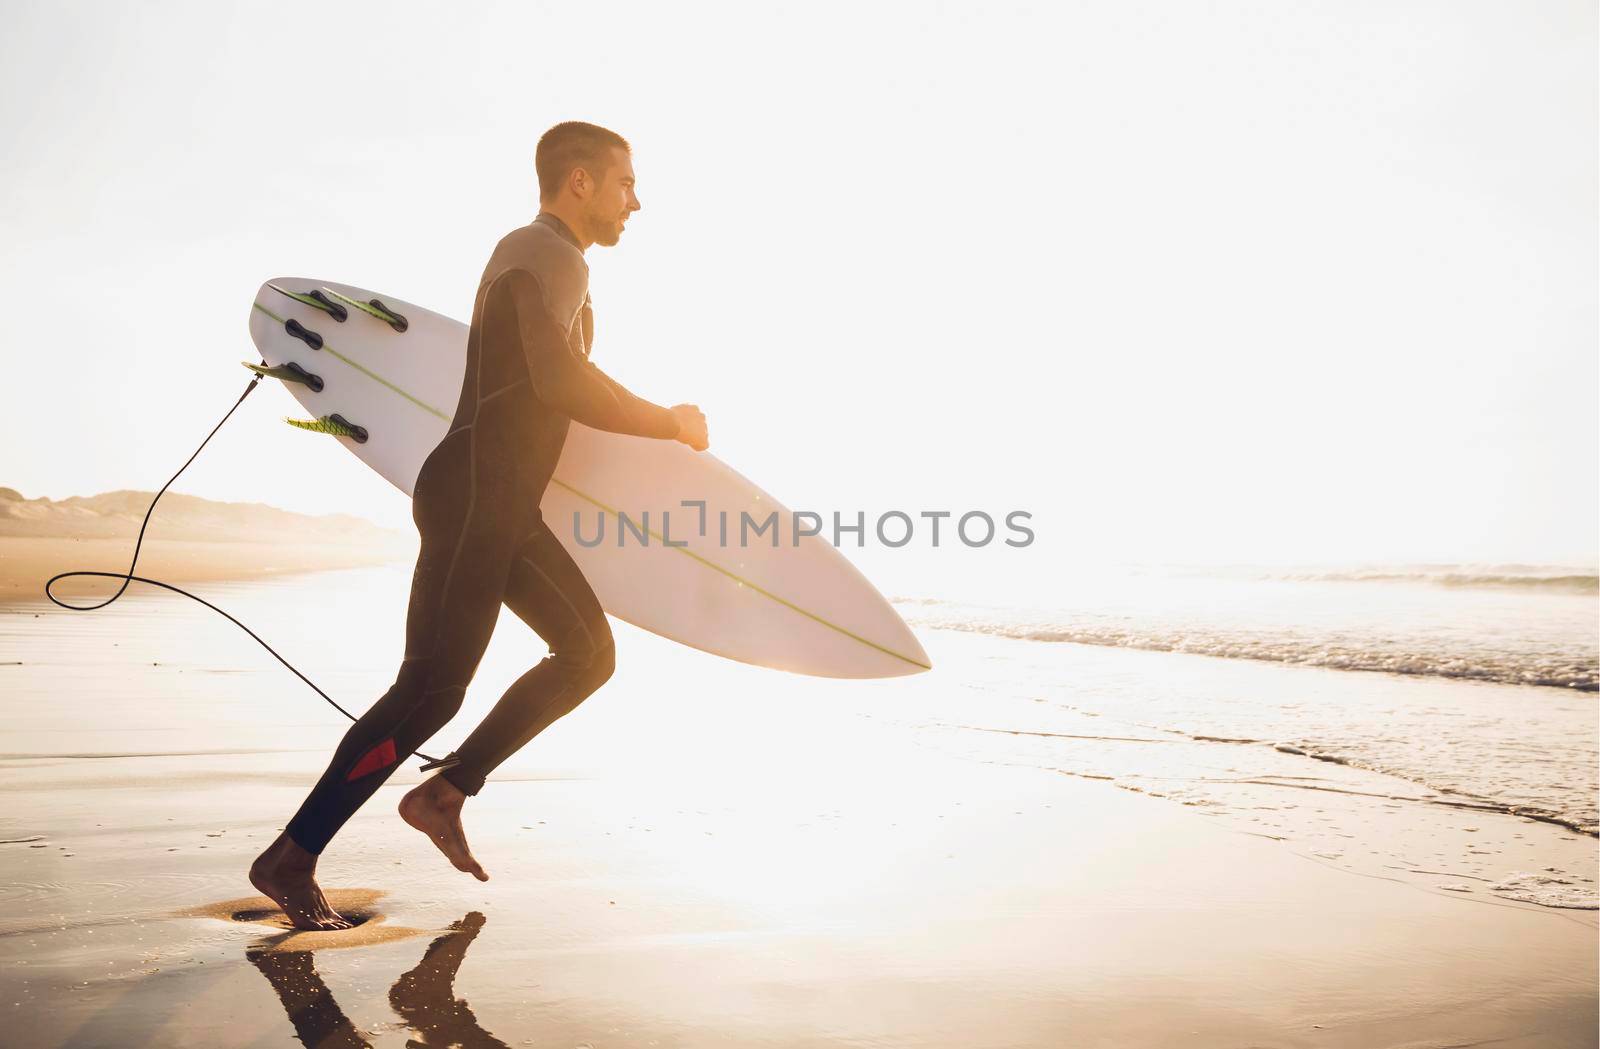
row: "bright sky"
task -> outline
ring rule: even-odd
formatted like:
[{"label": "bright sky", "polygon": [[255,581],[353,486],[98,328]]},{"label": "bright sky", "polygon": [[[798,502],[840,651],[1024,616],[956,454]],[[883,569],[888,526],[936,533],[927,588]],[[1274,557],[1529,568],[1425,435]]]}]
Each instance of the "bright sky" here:
[{"label": "bright sky", "polygon": [[[1366,559],[1592,561],[1597,555],[1597,32],[1593,2],[1135,3],[754,5],[64,4],[9,0],[0,42],[0,296],[6,320],[0,482],[35,498],[160,486],[245,386],[250,295],[265,277],[289,273],[363,285],[464,318],[493,243],[537,211],[532,150],[545,127],[572,117],[609,125],[632,140],[643,208],[617,248],[590,249],[598,363],[642,396],[703,406],[716,453],[794,509],[1031,511],[1038,541],[1026,551],[866,551],[859,560],[889,590],[926,568],[1044,577],[1071,559],[1314,561]],[[409,529],[409,501],[331,443],[282,424],[299,406],[272,387],[258,391],[179,483],[178,490],[312,511],[348,511]]]}]

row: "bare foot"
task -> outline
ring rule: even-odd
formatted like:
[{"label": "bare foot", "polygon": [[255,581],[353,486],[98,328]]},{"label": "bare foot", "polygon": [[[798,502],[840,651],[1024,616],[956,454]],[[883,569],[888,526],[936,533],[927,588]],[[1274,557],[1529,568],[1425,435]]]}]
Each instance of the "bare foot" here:
[{"label": "bare foot", "polygon": [[314,878],[317,857],[303,849],[286,833],[282,833],[254,862],[249,873],[249,880],[256,889],[276,902],[297,929],[320,931],[352,928],[352,923],[345,919],[330,905]]},{"label": "bare foot", "polygon": [[442,776],[434,775],[409,791],[399,803],[399,813],[406,823],[425,834],[440,850],[457,870],[473,874],[481,882],[490,878],[472,855],[459,817],[467,796]]}]

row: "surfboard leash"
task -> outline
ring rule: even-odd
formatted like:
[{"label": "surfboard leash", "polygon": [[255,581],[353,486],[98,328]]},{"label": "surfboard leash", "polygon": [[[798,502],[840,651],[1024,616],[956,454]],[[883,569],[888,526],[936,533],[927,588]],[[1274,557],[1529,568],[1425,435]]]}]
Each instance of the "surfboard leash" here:
[{"label": "surfboard leash", "polygon": [[[148,522],[159,500],[256,387],[268,371],[264,361],[261,366],[247,365],[256,373],[238,399],[179,469],[154,496],[141,524],[130,565],[126,573],[75,570],[56,574],[45,583],[45,596],[62,609],[85,612],[101,609],[120,598],[131,582],[138,582],[171,591],[197,602],[227,619],[246,633],[278,661],[334,708],[353,722],[358,719],[288,661],[251,629],[228,612],[200,597],[172,584],[134,574]],[[107,599],[92,605],[78,605],[67,603],[54,595],[51,588],[60,580],[73,577],[99,577],[123,580],[118,590]],[[424,760],[423,770],[454,765],[455,759],[440,759],[432,757],[418,750],[413,755]]]}]

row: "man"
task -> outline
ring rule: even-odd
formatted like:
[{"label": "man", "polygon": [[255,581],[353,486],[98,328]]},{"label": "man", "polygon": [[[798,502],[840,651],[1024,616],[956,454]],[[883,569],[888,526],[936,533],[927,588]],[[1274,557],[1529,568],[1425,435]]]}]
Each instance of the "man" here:
[{"label": "man", "polygon": [[403,820],[428,836],[456,868],[485,881],[489,877],[470,852],[460,820],[462,807],[500,763],[609,679],[614,665],[613,637],[592,589],[537,509],[572,421],[608,431],[682,441],[698,451],[707,448],[706,420],[694,404],[664,408],[633,395],[588,361],[594,330],[583,253],[591,244],[616,245],[630,215],[639,209],[629,145],[616,133],[584,122],[565,122],[544,133],[535,151],[541,210],[532,222],[500,240],[482,276],[474,305],[462,393],[450,429],[422,465],[413,493],[413,516],[422,540],[408,607],[406,654],[393,687],[347,731],[325,772],[279,838],[256,859],[250,871],[251,884],[278,903],[299,929],[337,929],[351,926],[330,906],[313,877],[317,858],[337,831],[404,761],[456,713],[492,633],[502,601],[549,643],[550,655],[517,680],[460,748],[430,767],[443,770],[407,793],[398,806]]}]

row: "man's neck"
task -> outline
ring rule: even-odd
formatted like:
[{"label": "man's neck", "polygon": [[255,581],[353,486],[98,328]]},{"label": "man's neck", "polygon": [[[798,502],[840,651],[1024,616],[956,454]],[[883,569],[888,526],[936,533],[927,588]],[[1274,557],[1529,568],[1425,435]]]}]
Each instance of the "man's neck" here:
[{"label": "man's neck", "polygon": [[579,225],[570,217],[561,213],[560,209],[555,206],[546,205],[541,207],[537,220],[544,219],[561,235],[583,253],[592,242],[586,242],[576,232]]}]

